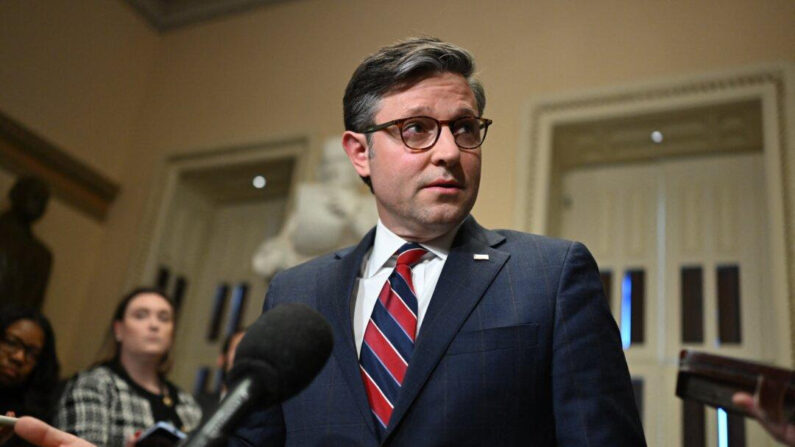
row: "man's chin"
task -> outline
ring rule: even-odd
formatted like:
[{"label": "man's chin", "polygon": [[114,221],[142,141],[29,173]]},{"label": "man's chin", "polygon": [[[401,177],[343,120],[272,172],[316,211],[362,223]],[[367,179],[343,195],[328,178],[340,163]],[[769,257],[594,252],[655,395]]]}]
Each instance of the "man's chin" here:
[{"label": "man's chin", "polygon": [[423,228],[433,233],[431,238],[439,237],[454,229],[456,227],[466,218],[469,213],[468,212],[462,212],[460,208],[456,208],[455,210],[435,210],[436,212],[430,214],[423,220],[422,224]]}]

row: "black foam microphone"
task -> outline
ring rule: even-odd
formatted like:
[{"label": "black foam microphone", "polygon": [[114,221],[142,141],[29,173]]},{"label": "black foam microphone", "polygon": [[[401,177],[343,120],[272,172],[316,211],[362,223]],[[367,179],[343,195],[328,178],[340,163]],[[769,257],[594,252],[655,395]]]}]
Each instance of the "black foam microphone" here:
[{"label": "black foam microphone", "polygon": [[277,306],[260,316],[256,322],[250,326],[237,348],[233,367],[229,375],[230,391],[221,403],[217,411],[180,446],[185,447],[200,447],[225,445],[225,435],[236,426],[242,416],[254,405],[263,408],[267,408],[296,394],[307,386],[325,364],[332,350],[333,340],[330,324],[317,312],[304,304],[288,303]]}]

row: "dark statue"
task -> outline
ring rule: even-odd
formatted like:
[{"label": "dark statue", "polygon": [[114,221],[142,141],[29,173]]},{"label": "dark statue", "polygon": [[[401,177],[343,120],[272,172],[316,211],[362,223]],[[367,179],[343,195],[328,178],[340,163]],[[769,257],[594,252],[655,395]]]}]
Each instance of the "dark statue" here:
[{"label": "dark statue", "polygon": [[48,186],[40,180],[33,177],[22,177],[15,182],[9,193],[10,208],[0,215],[0,303],[13,303],[30,306],[40,309],[44,299],[44,295],[52,264],[52,256],[50,251],[32,232],[32,224],[43,216],[50,194]]}]

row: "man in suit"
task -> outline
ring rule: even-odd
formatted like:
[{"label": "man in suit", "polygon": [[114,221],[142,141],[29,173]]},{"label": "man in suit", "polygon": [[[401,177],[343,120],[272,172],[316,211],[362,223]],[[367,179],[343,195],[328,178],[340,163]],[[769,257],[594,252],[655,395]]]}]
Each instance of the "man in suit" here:
[{"label": "man in suit", "polygon": [[492,231],[481,227],[469,213],[476,200],[480,180],[482,145],[490,121],[482,117],[486,99],[482,85],[473,77],[474,63],[466,50],[438,40],[422,38],[405,41],[382,49],[365,59],[355,72],[345,91],[343,145],[352,165],[374,194],[380,221],[357,246],[330,254],[277,274],[270,284],[264,311],[285,302],[300,302],[319,310],[333,327],[334,349],[326,365],[305,391],[275,407],[255,410],[239,427],[229,445],[354,446],[528,445],[537,446],[637,446],[645,443],[618,331],[608,308],[596,264],[582,244],[512,231]]}]

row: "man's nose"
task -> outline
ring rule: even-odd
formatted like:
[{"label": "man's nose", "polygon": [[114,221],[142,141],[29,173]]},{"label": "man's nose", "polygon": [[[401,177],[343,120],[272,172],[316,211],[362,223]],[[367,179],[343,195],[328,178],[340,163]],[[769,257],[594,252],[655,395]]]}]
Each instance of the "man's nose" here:
[{"label": "man's nose", "polygon": [[460,150],[455,142],[455,138],[449,126],[442,126],[438,140],[435,145],[431,149],[431,156],[434,164],[439,164],[452,165],[457,164],[460,157]]}]

